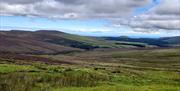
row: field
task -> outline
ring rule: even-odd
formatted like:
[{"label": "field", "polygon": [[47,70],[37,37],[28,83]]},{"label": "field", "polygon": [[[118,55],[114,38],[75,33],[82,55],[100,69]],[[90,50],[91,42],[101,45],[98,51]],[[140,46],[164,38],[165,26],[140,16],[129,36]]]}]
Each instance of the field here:
[{"label": "field", "polygon": [[18,54],[0,53],[0,91],[180,91],[180,48],[139,48],[141,49],[135,48],[137,49],[100,49],[92,51],[76,52],[63,54],[51,55],[32,55]]}]

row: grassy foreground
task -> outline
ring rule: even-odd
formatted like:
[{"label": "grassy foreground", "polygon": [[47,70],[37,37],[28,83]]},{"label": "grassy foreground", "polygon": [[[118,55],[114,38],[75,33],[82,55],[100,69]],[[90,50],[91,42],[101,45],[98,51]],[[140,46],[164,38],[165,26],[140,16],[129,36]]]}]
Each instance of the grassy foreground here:
[{"label": "grassy foreground", "polygon": [[118,50],[104,51],[106,50],[100,51],[96,51],[80,53],[76,53],[63,55],[41,55],[44,57],[52,59],[68,61],[72,62],[72,64],[49,64],[41,62],[24,62],[19,60],[0,58],[0,91],[180,91],[180,48],[171,48],[173,49],[139,50],[134,50],[122,51]]}]

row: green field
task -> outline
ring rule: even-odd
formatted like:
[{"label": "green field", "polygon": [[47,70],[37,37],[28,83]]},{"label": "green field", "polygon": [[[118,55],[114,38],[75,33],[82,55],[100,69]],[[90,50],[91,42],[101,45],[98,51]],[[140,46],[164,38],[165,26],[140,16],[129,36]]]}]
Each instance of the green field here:
[{"label": "green field", "polygon": [[54,64],[50,62],[46,63],[39,61],[38,62],[34,61],[28,61],[21,59],[10,58],[0,57],[0,91],[180,91],[180,48],[170,48],[166,49],[118,49],[89,51],[84,52],[64,54],[54,55],[32,55],[35,57],[44,57],[53,60],[61,61],[65,62],[69,62],[69,64],[65,63],[58,64],[58,63]]}]

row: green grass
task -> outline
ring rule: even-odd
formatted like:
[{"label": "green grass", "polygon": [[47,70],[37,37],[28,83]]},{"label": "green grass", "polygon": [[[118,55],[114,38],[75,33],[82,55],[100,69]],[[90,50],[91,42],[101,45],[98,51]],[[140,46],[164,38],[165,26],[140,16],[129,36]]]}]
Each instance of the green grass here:
[{"label": "green grass", "polygon": [[115,41],[109,41],[102,38],[89,37],[85,36],[80,36],[69,34],[64,34],[62,35],[58,35],[56,36],[60,36],[64,38],[76,41],[81,42],[88,45],[95,46],[99,46],[101,48],[132,48],[137,47],[137,45],[146,47],[150,47],[152,46],[144,43],[134,42]]},{"label": "green grass", "polygon": [[29,72],[27,71],[36,71],[39,69],[34,68],[36,67],[25,65],[20,65],[22,66],[18,65],[20,66],[13,64],[0,64],[0,74],[8,73],[15,72],[20,72],[21,70],[21,72],[25,71]]},{"label": "green grass", "polygon": [[52,55],[43,55],[43,57],[48,57],[53,58],[57,60],[65,60],[76,61],[76,64],[66,65],[54,65],[39,63],[32,63],[27,65],[19,64],[15,62],[13,63],[7,62],[7,63],[3,61],[0,65],[0,87],[1,91],[180,91],[180,60],[179,62],[180,56],[180,51],[177,47],[172,49],[143,50],[116,51],[107,51],[109,52],[102,51],[98,51],[86,52],[77,54],[57,55],[56,56]]},{"label": "green grass", "polygon": [[120,84],[115,86],[104,85],[106,86],[93,87],[83,88],[85,87],[77,88],[78,87],[64,88],[55,89],[52,91],[179,91],[180,89],[180,87],[176,86],[172,86],[166,85],[168,86],[164,85],[155,85],[143,86],[139,86],[123,85]]},{"label": "green grass", "polygon": [[72,86],[79,87],[91,87],[96,86],[98,85],[100,81],[105,81],[109,78],[107,76],[98,72],[88,69],[80,69],[76,68],[74,69],[67,67],[56,66],[42,65],[36,65],[38,64],[23,66],[25,65],[19,65],[5,64],[1,64],[0,67],[0,89],[3,89],[0,91],[51,91],[49,90],[53,88],[51,87],[74,87]]}]

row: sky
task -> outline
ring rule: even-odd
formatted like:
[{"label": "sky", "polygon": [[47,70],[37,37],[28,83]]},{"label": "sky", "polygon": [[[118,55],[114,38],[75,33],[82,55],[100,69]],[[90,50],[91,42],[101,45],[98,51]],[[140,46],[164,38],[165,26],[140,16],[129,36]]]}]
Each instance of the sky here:
[{"label": "sky", "polygon": [[87,36],[119,36],[140,37],[149,37],[156,38],[161,37],[176,36],[180,36],[180,0],[0,0],[0,30],[27,30],[31,31],[40,30],[57,30],[69,33]]}]

